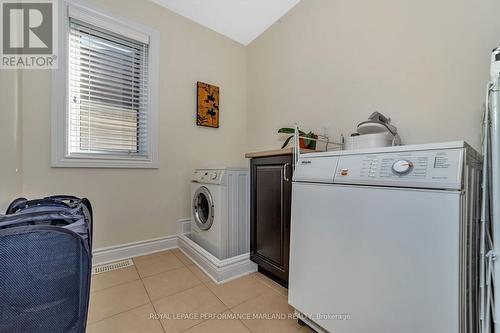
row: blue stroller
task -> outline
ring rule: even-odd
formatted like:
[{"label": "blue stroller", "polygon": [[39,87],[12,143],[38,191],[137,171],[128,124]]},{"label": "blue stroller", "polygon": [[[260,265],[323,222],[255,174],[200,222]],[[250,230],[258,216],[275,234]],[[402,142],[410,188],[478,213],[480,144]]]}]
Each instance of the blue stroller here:
[{"label": "blue stroller", "polygon": [[92,208],[89,201],[71,196],[54,196],[35,200],[17,199],[9,206],[5,215],[0,215],[0,332],[31,333],[45,332],[58,333],[85,333],[90,290],[92,235]]}]

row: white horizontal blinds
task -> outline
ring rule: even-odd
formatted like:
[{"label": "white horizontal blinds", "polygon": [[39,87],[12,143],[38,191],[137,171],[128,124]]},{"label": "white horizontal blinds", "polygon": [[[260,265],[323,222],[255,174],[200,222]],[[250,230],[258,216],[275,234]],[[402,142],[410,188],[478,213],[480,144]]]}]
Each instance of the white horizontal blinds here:
[{"label": "white horizontal blinds", "polygon": [[84,153],[133,156],[148,156],[147,134],[148,122],[147,116],[148,102],[148,45],[83,22],[70,17],[69,53],[69,153]]}]

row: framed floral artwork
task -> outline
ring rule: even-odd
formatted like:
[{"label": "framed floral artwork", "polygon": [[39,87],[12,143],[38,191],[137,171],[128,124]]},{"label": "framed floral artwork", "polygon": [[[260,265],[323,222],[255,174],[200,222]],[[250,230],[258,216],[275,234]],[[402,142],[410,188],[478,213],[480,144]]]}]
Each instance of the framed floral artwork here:
[{"label": "framed floral artwork", "polygon": [[201,82],[197,82],[197,125],[205,127],[219,128],[219,87],[205,83]]}]

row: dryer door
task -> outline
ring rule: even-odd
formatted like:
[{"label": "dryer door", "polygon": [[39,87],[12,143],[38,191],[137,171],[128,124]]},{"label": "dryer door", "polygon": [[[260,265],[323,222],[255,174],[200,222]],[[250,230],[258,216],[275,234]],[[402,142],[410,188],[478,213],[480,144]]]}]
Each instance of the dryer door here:
[{"label": "dryer door", "polygon": [[193,199],[193,214],[195,222],[201,230],[206,230],[210,229],[213,223],[214,217],[214,206],[213,199],[209,191],[206,187],[200,187],[195,193]]}]

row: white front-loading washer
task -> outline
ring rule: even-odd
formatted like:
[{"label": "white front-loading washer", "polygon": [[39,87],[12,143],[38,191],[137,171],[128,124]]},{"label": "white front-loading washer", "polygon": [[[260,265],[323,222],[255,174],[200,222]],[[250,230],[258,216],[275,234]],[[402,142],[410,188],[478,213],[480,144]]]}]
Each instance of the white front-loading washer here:
[{"label": "white front-loading washer", "polygon": [[222,259],[249,252],[249,211],[248,170],[244,168],[222,168],[220,169],[196,169],[193,174],[191,186],[191,236],[192,240],[216,257]]}]

